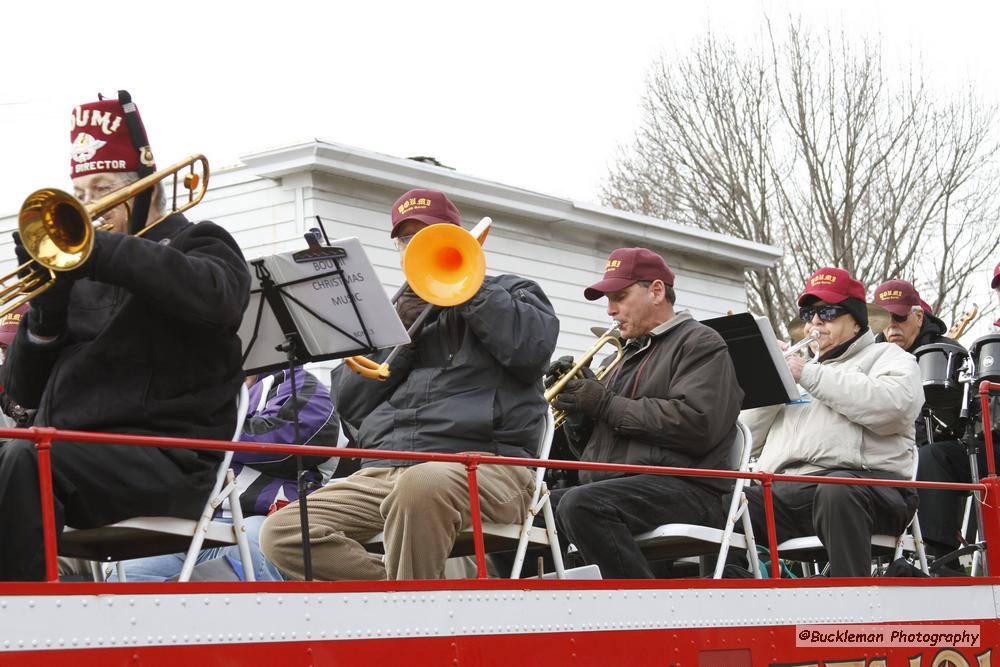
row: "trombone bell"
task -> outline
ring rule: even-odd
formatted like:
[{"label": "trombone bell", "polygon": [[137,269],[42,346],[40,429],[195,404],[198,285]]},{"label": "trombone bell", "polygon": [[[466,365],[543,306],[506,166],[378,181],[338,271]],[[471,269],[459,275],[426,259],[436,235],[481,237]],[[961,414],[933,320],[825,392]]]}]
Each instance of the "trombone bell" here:
[{"label": "trombone bell", "polygon": [[424,301],[440,307],[448,307],[458,305],[472,298],[480,288],[484,280],[486,266],[485,255],[479,241],[473,234],[458,226],[447,224],[434,224],[421,229],[407,245],[403,259],[403,271],[412,290]]}]

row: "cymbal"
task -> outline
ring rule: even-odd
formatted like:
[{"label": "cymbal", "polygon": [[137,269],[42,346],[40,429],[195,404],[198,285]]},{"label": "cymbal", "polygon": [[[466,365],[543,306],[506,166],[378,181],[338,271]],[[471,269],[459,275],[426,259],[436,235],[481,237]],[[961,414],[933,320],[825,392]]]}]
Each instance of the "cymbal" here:
[{"label": "cymbal", "polygon": [[[868,303],[866,304],[869,321],[869,328],[876,334],[881,333],[888,325],[891,319],[891,314],[883,308],[874,304]],[[804,324],[800,317],[795,317],[786,324],[792,344],[804,338]]]}]

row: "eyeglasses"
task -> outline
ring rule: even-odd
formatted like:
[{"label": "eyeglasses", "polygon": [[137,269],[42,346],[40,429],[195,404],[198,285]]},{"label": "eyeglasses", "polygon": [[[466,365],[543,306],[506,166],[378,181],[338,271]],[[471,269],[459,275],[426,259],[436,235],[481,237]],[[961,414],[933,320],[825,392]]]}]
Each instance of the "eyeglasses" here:
[{"label": "eyeglasses", "polygon": [[891,320],[897,323],[902,323],[907,321],[909,317],[910,313],[907,313],[903,315],[899,315],[891,312]]},{"label": "eyeglasses", "polygon": [[841,306],[827,304],[827,305],[808,307],[800,307],[799,314],[804,323],[808,323],[812,321],[815,316],[819,316],[820,319],[825,322],[830,322],[835,320],[843,315],[848,313],[847,309]]},{"label": "eyeglasses", "polygon": [[399,236],[394,239],[397,250],[400,252],[404,251],[407,246],[416,234],[410,234],[412,235]]}]

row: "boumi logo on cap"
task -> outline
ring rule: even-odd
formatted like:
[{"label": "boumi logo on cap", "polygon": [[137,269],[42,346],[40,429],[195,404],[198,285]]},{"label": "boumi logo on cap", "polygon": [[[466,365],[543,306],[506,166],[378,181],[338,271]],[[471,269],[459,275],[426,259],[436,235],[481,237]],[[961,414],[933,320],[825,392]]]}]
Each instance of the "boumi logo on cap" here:
[{"label": "boumi logo on cap", "polygon": [[397,210],[402,215],[410,212],[415,209],[429,208],[432,204],[432,200],[429,198],[410,198],[400,204]]},{"label": "boumi logo on cap", "polygon": [[837,280],[837,276],[829,274],[818,274],[810,277],[810,285],[813,286],[824,284],[830,285],[835,284]]},{"label": "boumi logo on cap", "polygon": [[74,110],[72,114],[71,125],[71,130],[76,128],[87,127],[99,128],[104,135],[109,136],[115,133],[119,128],[123,120],[121,116],[110,112],[97,109],[84,109],[78,106]]},{"label": "boumi logo on cap", "polygon": [[15,326],[18,325],[22,317],[22,312],[11,312],[0,318],[0,327],[10,324]]},{"label": "boumi logo on cap", "polygon": [[903,297],[902,291],[898,290],[886,290],[878,293],[878,299],[883,301],[895,299],[899,299]]},{"label": "boumi logo on cap", "polygon": [[621,260],[615,259],[608,259],[605,269],[605,273],[612,271],[618,268],[621,264]]}]

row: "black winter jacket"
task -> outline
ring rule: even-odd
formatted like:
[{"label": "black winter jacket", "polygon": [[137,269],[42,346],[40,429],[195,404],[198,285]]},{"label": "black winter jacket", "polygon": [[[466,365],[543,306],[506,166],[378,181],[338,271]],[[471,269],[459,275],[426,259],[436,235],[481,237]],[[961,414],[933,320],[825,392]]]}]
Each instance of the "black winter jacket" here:
[{"label": "black winter jacket", "polygon": [[[34,425],[81,430],[231,440],[237,413],[234,400],[243,378],[238,328],[248,301],[250,278],[241,250],[227,231],[211,222],[192,223],[175,213],[141,237],[98,232],[93,255],[88,263],[93,279],[77,279],[71,290],[67,330],[52,343],[38,344],[28,341],[25,324],[20,327],[2,369],[2,385],[21,405],[38,409]],[[174,449],[169,455],[180,462],[189,460],[192,453]]]},{"label": "black winter jacket", "polygon": [[[920,330],[913,343],[906,351],[912,354],[919,348],[925,345],[942,342],[947,343],[958,343],[952,339],[944,336],[947,331],[947,327],[943,321],[924,309],[924,315]],[[949,424],[948,426],[937,425],[934,436],[936,440],[948,440],[960,437],[960,427],[957,423],[958,407],[957,405],[954,414],[942,415]],[[925,418],[922,414],[915,422],[915,441],[918,446],[923,446],[929,442]],[[887,342],[884,333],[879,333],[875,338],[876,343]]]},{"label": "black winter jacket", "polygon": [[[567,431],[570,444],[579,450],[581,461],[695,468],[732,469],[731,450],[743,395],[725,342],[716,331],[692,319],[688,312],[679,312],[651,336],[629,342],[624,361],[606,377],[604,383],[614,395],[590,433]],[[580,471],[580,482],[587,483],[618,476],[620,472]],[[725,490],[731,488],[732,480],[689,477],[711,488]]]},{"label": "black winter jacket", "polygon": [[[381,383],[349,373],[344,375],[336,403],[343,419],[355,432],[358,446],[373,449],[449,453],[480,451],[509,456],[534,456],[541,418],[547,408],[540,381],[555,349],[559,325],[550,302],[537,284],[514,275],[488,276],[478,293],[465,304],[439,310],[394,361],[389,379]],[[414,461],[365,460],[363,466],[414,465]]]}]

